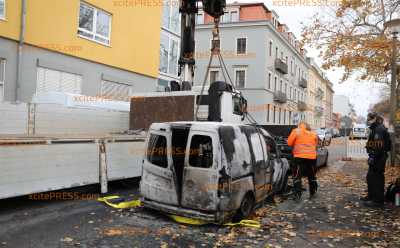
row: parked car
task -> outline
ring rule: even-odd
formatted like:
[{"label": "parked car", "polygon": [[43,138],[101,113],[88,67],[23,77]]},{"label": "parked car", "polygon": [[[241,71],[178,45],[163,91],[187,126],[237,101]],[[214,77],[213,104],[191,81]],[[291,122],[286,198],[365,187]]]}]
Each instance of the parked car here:
[{"label": "parked car", "polygon": [[341,135],[339,129],[335,128],[331,129],[333,130],[333,136],[334,138],[341,137]]},{"label": "parked car", "polygon": [[289,164],[287,160],[281,157],[280,151],[271,135],[260,128],[253,126],[238,124],[228,124],[213,122],[175,122],[171,123],[153,123],[148,133],[140,187],[141,193],[145,207],[171,214],[200,219],[212,222],[222,223],[233,218],[246,218],[253,210],[254,206],[273,194],[283,191],[286,187],[289,169]]},{"label": "parked car", "polygon": [[350,137],[350,139],[367,139],[368,137],[368,129],[366,125],[364,124],[356,124],[352,129]]},{"label": "parked car", "polygon": [[319,128],[321,129],[317,129],[317,134],[319,138],[323,143],[325,146],[329,146],[332,140],[332,138],[333,134],[332,129],[328,128]]},{"label": "parked car", "polygon": [[[266,125],[265,125],[266,126],[261,126],[270,133],[274,138],[279,149],[281,153],[281,157],[286,158],[292,166],[293,157],[292,152],[292,147],[288,146],[287,141],[288,137],[290,133],[296,126],[291,125],[291,126]],[[317,167],[319,168],[327,165],[329,156],[328,150],[322,141],[323,140],[319,140],[319,143],[317,149]]]}]

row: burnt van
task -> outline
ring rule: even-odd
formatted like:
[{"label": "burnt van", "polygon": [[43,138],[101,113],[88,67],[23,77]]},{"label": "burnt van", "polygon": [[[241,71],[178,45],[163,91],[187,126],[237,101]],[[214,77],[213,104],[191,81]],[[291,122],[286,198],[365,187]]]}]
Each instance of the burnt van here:
[{"label": "burnt van", "polygon": [[140,185],[140,190],[145,207],[167,213],[219,223],[231,220],[233,218],[245,218],[251,214],[255,206],[274,193],[280,192],[286,188],[289,166],[288,161],[280,156],[280,152],[269,132],[255,126],[239,124],[230,124],[215,122],[174,122],[172,123],[153,123],[149,130],[146,142],[146,148]]}]

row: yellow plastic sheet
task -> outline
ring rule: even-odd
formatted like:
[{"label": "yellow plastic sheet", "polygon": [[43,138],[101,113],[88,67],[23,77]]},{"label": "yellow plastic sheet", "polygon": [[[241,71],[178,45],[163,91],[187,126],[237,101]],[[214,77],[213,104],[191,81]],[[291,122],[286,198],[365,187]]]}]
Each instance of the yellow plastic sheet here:
[{"label": "yellow plastic sheet", "polygon": [[117,203],[113,203],[109,201],[115,199],[120,199],[120,197],[118,196],[108,196],[106,197],[98,198],[97,200],[106,204],[114,208],[120,209],[131,208],[142,206],[142,204],[140,200],[135,200],[123,202]]}]

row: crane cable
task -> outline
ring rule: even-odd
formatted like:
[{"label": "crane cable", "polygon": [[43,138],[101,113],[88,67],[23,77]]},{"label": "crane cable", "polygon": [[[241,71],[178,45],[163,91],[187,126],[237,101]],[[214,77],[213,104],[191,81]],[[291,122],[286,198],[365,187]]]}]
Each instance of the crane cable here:
[{"label": "crane cable", "polygon": [[214,27],[212,33],[213,37],[212,42],[212,46],[210,55],[209,62],[206,68],[206,71],[202,85],[202,88],[200,93],[199,100],[196,107],[195,118],[196,122],[198,119],[198,113],[201,102],[206,84],[214,56],[217,55],[219,63],[219,67],[223,68],[222,69],[222,73],[226,83],[228,78],[229,80],[228,84],[229,83],[232,87],[235,91],[236,90],[232,82],[231,77],[230,77],[223,59],[220,51],[220,47],[217,47],[216,44],[217,41],[220,41],[219,25],[220,19],[215,17],[214,22]]},{"label": "crane cable", "polygon": [[[220,47],[216,47],[216,41],[220,41],[220,32],[219,27],[220,19],[218,18],[214,18],[214,27],[212,33],[213,37],[212,42],[212,46],[209,60],[208,64],[206,68],[206,71],[202,85],[201,91],[200,93],[199,100],[197,103],[195,115],[195,119],[197,122],[198,118],[198,114],[200,105],[202,101],[204,91],[207,81],[210,70],[214,56],[217,55],[219,63],[219,67],[221,67],[223,76],[225,81],[226,82],[231,85],[231,86],[234,91],[238,91],[237,90],[230,76],[225,62],[221,54],[221,52]],[[245,116],[252,125],[259,125],[253,116],[245,110],[245,113],[244,111]]]}]

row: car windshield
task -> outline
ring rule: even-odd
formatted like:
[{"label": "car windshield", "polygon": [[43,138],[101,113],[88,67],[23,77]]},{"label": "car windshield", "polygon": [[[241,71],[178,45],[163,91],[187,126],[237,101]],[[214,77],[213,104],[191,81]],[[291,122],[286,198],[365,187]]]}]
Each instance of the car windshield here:
[{"label": "car windshield", "polygon": [[357,132],[365,132],[365,129],[363,128],[354,128],[354,131]]},{"label": "car windshield", "polygon": [[324,135],[325,134],[325,130],[323,129],[318,129],[317,132],[318,135]]}]

